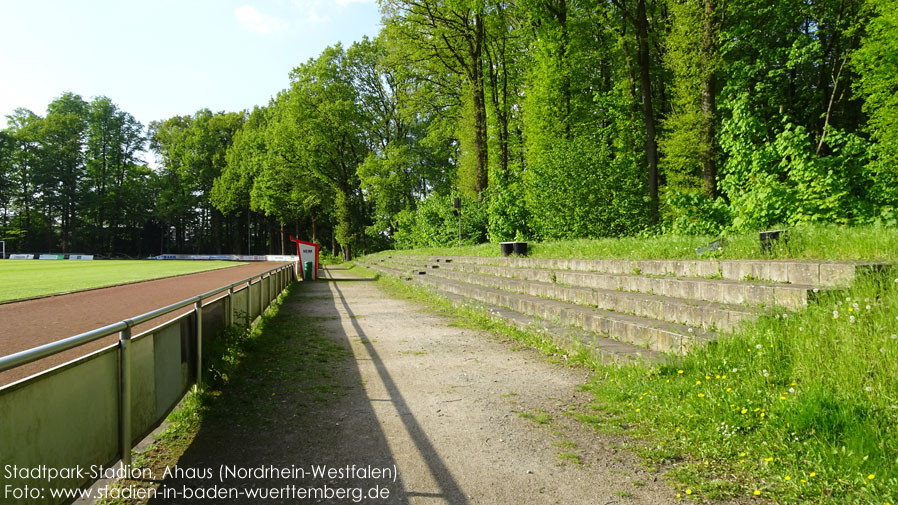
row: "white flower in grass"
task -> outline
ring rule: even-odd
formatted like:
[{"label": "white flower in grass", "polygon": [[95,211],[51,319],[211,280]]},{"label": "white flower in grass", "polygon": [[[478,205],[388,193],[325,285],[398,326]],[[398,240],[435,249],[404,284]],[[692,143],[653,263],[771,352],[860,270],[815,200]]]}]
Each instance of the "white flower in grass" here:
[{"label": "white flower in grass", "polygon": [[855,317],[854,316],[850,316],[849,318],[849,322],[852,323],[856,322],[855,321]]},{"label": "white flower in grass", "polygon": [[760,349],[758,350],[762,349],[763,346],[760,344],[756,344],[756,349]]},{"label": "white flower in grass", "polygon": [[782,318],[785,319],[788,317],[788,314],[784,313],[783,315],[782,313]]},{"label": "white flower in grass", "polygon": [[833,313],[833,319],[838,319],[839,315],[839,312],[836,310],[834,310]]},{"label": "white flower in grass", "polygon": [[893,340],[894,340],[898,339],[898,334],[892,334],[890,338]]},{"label": "white flower in grass", "polygon": [[738,371],[738,369],[737,368],[733,368],[732,371],[732,373],[737,373]]},{"label": "white flower in grass", "polygon": [[819,288],[813,288],[813,292],[815,293],[819,293]]},{"label": "white flower in grass", "polygon": [[851,301],[851,297],[846,297],[845,300],[847,301]]},{"label": "white flower in grass", "polygon": [[868,392],[872,392],[873,390],[873,388],[871,386],[867,386],[863,389]]},{"label": "white flower in grass", "polygon": [[884,348],[880,348],[880,352],[884,354],[885,352],[886,354],[886,349]]},{"label": "white flower in grass", "polygon": [[867,304],[865,308],[867,309],[865,310],[871,310],[871,305]]},{"label": "white flower in grass", "polygon": [[769,372],[765,369],[763,370],[762,371],[762,375],[765,377],[769,377]]}]

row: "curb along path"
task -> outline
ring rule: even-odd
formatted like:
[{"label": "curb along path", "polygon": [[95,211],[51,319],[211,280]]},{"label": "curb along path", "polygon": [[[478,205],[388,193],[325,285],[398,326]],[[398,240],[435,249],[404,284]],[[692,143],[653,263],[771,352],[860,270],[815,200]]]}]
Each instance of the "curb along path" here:
[{"label": "curb along path", "polygon": [[[256,387],[251,398],[231,400],[244,407],[206,420],[196,439],[178,463],[179,469],[211,470],[216,478],[165,478],[159,496],[149,503],[191,503],[191,499],[162,499],[162,489],[218,485],[227,488],[283,488],[289,485],[311,489],[348,489],[342,500],[332,494],[322,499],[298,499],[296,488],[274,500],[231,496],[225,503],[290,503],[537,504],[676,503],[675,493],[655,474],[641,468],[632,454],[619,448],[625,439],[595,433],[564,412],[590,402],[589,394],[576,391],[588,378],[584,370],[551,364],[532,350],[519,350],[485,332],[453,326],[448,319],[427,313],[411,302],[388,298],[372,279],[361,278],[340,267],[330,267],[319,282],[297,286],[276,317],[296,320],[295,337],[271,359],[268,370],[244,370]],[[242,468],[294,468],[291,479],[272,478],[271,474],[217,479],[221,464]],[[290,358],[292,350],[313,353],[324,367]],[[223,390],[222,397],[242,395],[240,386]],[[314,474],[327,464],[333,471],[327,475]],[[358,501],[351,490],[357,488],[364,496]]]}]

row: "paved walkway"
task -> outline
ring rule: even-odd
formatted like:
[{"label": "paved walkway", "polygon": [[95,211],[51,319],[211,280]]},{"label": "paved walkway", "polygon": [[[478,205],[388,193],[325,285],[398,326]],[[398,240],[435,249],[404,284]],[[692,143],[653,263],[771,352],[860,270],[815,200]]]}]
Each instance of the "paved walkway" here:
[{"label": "paved walkway", "polygon": [[[533,351],[520,349],[485,332],[452,325],[452,320],[425,312],[412,302],[388,298],[376,283],[335,266],[326,271],[327,280],[299,285],[281,309],[277,323],[294,325],[296,335],[266,357],[250,359],[240,378],[222,392],[224,411],[210,417],[178,465],[181,469],[214,470],[215,478],[166,478],[160,490],[219,485],[225,490],[238,489],[241,494],[215,503],[581,504],[676,504],[676,493],[662,482],[659,475],[642,469],[630,452],[619,448],[625,440],[598,434],[564,413],[588,404],[590,396],[576,390],[588,379],[585,370],[553,364]],[[217,480],[222,464],[241,469],[292,469],[290,479],[261,474]],[[246,490],[280,488],[278,499],[248,499]],[[313,475],[318,464],[342,471],[324,477]],[[308,488],[314,493],[331,492],[330,499],[301,499]],[[149,503],[195,503],[182,498],[157,498]],[[388,498],[370,499],[368,493],[390,494]],[[342,499],[333,494],[347,488]]]}]

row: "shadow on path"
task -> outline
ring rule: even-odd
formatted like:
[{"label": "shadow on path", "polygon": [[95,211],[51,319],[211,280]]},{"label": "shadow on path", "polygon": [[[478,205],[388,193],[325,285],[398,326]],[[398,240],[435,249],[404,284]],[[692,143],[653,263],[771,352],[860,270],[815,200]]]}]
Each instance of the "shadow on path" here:
[{"label": "shadow on path", "polygon": [[[411,411],[384,363],[358,321],[338,283],[374,279],[336,278],[326,270],[327,280],[296,285],[262,335],[250,344],[240,366],[215,398],[199,432],[180,459],[173,475],[155,475],[162,482],[151,504],[201,503],[215,497],[214,503],[385,503],[406,504],[413,497],[431,498],[426,502],[467,505],[468,501]],[[390,446],[392,437],[410,437],[440,489],[440,493],[425,493],[407,489]],[[357,362],[371,359],[390,400],[369,398]],[[379,416],[399,416],[407,433],[385,433]],[[351,339],[362,343],[368,356],[353,356]],[[395,407],[390,411],[373,407],[385,400]],[[222,469],[233,469],[237,474],[221,475]],[[323,475],[315,472],[324,468],[331,472]]]},{"label": "shadow on path", "polygon": [[396,410],[402,414],[401,418],[408,434],[413,441],[418,451],[427,464],[441,491],[441,496],[453,504],[467,504],[468,501],[428,438],[424,430],[411,413],[410,409],[379,355],[359,324],[342,291],[336,283],[334,288],[355,330],[360,337]]}]

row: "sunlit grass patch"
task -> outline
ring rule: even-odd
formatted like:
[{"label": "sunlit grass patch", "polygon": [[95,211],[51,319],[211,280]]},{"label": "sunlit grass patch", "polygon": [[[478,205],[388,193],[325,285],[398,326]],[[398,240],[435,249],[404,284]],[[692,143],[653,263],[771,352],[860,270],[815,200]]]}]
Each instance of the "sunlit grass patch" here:
[{"label": "sunlit grass patch", "polygon": [[[780,241],[768,252],[762,252],[758,233],[743,233],[724,236],[724,241],[717,251],[697,252],[721,237],[663,235],[600,239],[576,239],[545,242],[529,242],[528,247],[528,256],[540,258],[637,259],[752,259],[756,258],[775,259],[898,261],[898,229],[872,226],[843,226],[822,224],[789,227],[789,241]],[[482,244],[474,246],[417,249],[397,251],[403,254],[438,255],[500,256],[500,247],[496,244]]]},{"label": "sunlit grass patch", "polygon": [[[737,335],[723,340],[668,364],[649,369],[638,367],[600,367],[591,386],[598,410],[612,414],[615,423],[635,426],[635,432],[651,442],[641,450],[644,456],[657,461],[680,461],[671,476],[690,484],[695,492],[709,498],[737,495],[760,496],[782,503],[895,503],[898,493],[898,281],[894,272],[888,276],[861,279],[847,292],[829,294],[802,313],[767,316]],[[725,476],[730,486],[713,484]]]}]

